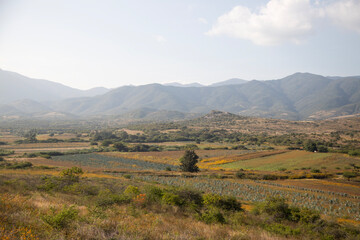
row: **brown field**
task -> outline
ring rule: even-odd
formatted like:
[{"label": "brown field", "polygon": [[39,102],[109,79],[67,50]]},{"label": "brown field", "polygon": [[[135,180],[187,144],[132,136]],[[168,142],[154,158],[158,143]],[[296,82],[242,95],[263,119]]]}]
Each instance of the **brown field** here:
[{"label": "brown field", "polygon": [[10,149],[15,151],[15,153],[35,152],[40,151],[64,151],[76,149],[86,149],[91,148],[90,144],[87,142],[61,142],[57,143],[31,143],[27,144],[7,145],[1,146],[1,148],[6,149]]},{"label": "brown field", "polygon": [[282,154],[287,152],[286,150],[266,151],[255,152],[249,153],[248,152],[243,150],[242,153],[244,154],[237,155],[223,156],[213,157],[207,158],[202,160],[200,166],[204,167],[204,168],[216,165],[220,165],[235,162],[248,160],[257,158],[261,158]]},{"label": "brown field", "polygon": [[340,169],[344,169],[344,167],[349,167],[350,162],[356,164],[360,163],[360,158],[346,156],[345,154],[329,153],[316,153],[301,151],[295,150],[297,151],[288,151],[281,154],[261,157],[256,157],[250,158],[240,161],[231,161],[224,163],[219,162],[218,167],[230,169],[241,169],[239,168],[248,169],[268,171],[275,171],[284,168],[288,170],[293,170],[303,168],[321,168],[333,171],[338,168]]},{"label": "brown field", "polygon": [[[183,155],[185,151],[165,151],[161,152],[110,152],[98,153],[100,154],[108,156],[125,158],[143,160],[153,162],[164,163],[176,165],[179,165],[179,160]],[[242,154],[247,151],[241,150],[196,150],[197,155],[202,159],[212,158],[219,157],[228,157],[236,155]]]}]

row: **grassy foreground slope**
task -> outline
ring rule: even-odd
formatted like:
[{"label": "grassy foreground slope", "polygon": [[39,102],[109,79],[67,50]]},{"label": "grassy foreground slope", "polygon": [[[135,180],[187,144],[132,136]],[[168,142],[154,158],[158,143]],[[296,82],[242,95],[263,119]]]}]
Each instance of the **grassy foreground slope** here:
[{"label": "grassy foreground slope", "polygon": [[38,170],[31,169],[19,171],[18,173],[2,171],[0,175],[0,239],[7,239],[148,239],[358,239],[360,232],[359,227],[349,225],[345,222],[339,223],[322,219],[319,213],[311,210],[289,206],[282,198],[270,198],[266,201],[253,207],[253,212],[245,211],[241,203],[233,197],[223,196],[188,189],[171,187],[154,182],[142,181],[138,178],[119,177],[92,173],[84,173],[77,167],[60,171],[52,169],[43,171],[40,176]]}]

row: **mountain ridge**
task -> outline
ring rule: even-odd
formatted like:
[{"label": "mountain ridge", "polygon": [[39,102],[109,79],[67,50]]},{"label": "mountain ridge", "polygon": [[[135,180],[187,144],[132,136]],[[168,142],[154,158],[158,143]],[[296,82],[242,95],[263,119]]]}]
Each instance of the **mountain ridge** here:
[{"label": "mountain ridge", "polygon": [[[150,84],[138,86],[124,86],[109,90],[104,93],[93,96],[85,96],[81,94],[74,98],[60,98],[66,94],[58,95],[58,99],[50,98],[46,100],[29,98],[27,94],[22,94],[29,100],[15,101],[1,101],[0,116],[17,115],[29,115],[40,112],[49,112],[65,114],[72,116],[88,117],[102,115],[110,115],[119,116],[134,111],[142,109],[136,116],[148,117],[155,113],[154,118],[160,118],[168,113],[171,118],[176,117],[181,118],[182,114],[191,113],[206,113],[214,109],[247,116],[288,119],[292,120],[319,119],[335,117],[346,115],[352,115],[360,113],[360,77],[339,77],[332,79],[319,75],[308,73],[296,73],[280,79],[264,81],[252,80],[238,84],[230,85],[221,85],[225,82],[229,83],[229,80],[221,82],[219,86],[191,87],[168,86],[160,84]],[[40,90],[47,89],[43,85],[42,88],[31,88]],[[22,93],[24,88],[18,89]],[[4,82],[1,77],[0,84]],[[0,71],[0,76],[5,75]],[[240,80],[236,78],[233,82]],[[62,88],[57,91],[62,92]],[[100,88],[100,92],[105,90]]]}]

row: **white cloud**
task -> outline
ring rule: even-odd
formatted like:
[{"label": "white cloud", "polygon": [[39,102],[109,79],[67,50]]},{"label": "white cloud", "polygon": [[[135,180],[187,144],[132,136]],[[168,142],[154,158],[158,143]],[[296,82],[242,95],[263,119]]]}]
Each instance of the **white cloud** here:
[{"label": "white cloud", "polygon": [[208,22],[205,18],[199,17],[198,20],[199,22],[204,24],[208,24]]},{"label": "white cloud", "polygon": [[314,32],[315,19],[320,15],[320,11],[311,5],[309,0],[270,0],[267,5],[262,7],[258,13],[251,12],[249,8],[242,6],[236,6],[229,12],[221,16],[217,20],[217,22],[207,34],[210,35],[227,35],[232,37],[250,40],[256,44],[261,45],[276,45],[285,42],[299,43]]},{"label": "white cloud", "polygon": [[357,32],[360,33],[360,1],[358,0],[341,0],[343,1],[338,1],[328,6],[325,10],[327,17],[331,19],[337,25]]},{"label": "white cloud", "polygon": [[154,36],[156,41],[160,43],[163,43],[167,41],[167,40],[164,36],[160,35],[156,35]]}]

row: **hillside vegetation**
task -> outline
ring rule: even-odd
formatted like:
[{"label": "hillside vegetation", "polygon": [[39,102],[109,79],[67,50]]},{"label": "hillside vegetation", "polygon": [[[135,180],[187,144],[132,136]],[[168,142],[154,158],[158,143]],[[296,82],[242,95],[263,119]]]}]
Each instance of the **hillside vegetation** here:
[{"label": "hillside vegetation", "polygon": [[208,86],[185,87],[181,86],[170,86],[158,84],[151,84],[140,86],[125,86],[110,90],[100,88],[84,91],[71,88],[48,81],[27,78],[18,74],[0,70],[0,93],[2,105],[0,105],[0,115],[4,119],[10,118],[27,117],[46,119],[51,118],[63,118],[72,119],[78,117],[95,117],[99,115],[116,116],[124,119],[165,120],[183,119],[194,114],[205,113],[216,109],[246,116],[262,117],[294,120],[313,119],[325,119],[340,116],[356,115],[360,113],[360,77],[339,77],[335,79],[308,73],[296,73],[281,79],[268,81],[241,81],[237,79],[233,79]]}]

